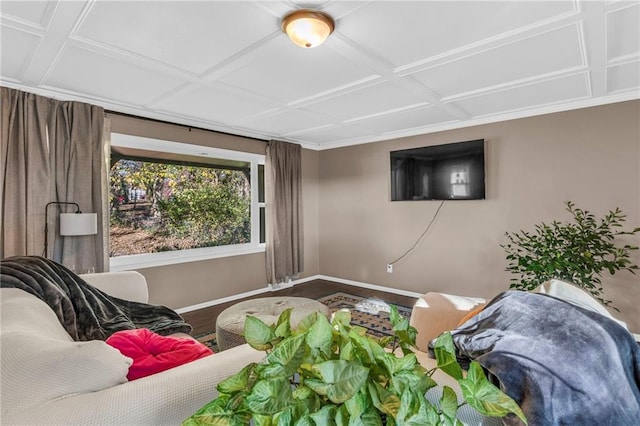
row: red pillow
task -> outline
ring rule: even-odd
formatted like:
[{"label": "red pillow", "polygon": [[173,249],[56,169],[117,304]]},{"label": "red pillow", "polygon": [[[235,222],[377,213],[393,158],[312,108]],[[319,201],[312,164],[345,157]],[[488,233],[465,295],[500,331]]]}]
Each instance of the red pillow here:
[{"label": "red pillow", "polygon": [[144,328],[140,329],[118,331],[107,338],[106,343],[117,349],[124,355],[133,359],[133,363],[130,367],[127,378],[133,380],[160,372],[204,357],[214,353],[203,344],[193,339],[163,336]]}]

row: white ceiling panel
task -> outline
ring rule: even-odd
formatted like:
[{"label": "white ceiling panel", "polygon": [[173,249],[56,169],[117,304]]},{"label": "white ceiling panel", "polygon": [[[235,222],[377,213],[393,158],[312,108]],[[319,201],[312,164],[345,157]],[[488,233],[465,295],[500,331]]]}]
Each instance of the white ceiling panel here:
[{"label": "white ceiling panel", "polygon": [[341,32],[364,48],[385,59],[394,67],[406,66],[507,32],[562,14],[573,11],[575,2],[569,1],[534,2],[514,1],[473,1],[469,2],[445,1],[384,1],[373,2],[339,22]]},{"label": "white ceiling panel", "polygon": [[634,55],[636,56],[640,54],[640,5],[636,4],[629,7],[611,12],[607,16],[607,59],[611,60],[629,55]]},{"label": "white ceiling panel", "polygon": [[347,120],[385,112],[425,102],[424,98],[419,94],[400,84],[396,84],[389,82],[383,82],[383,83],[356,90],[315,103],[305,106],[306,109],[324,114],[342,120]]},{"label": "white ceiling panel", "polygon": [[310,97],[375,76],[373,72],[365,67],[360,66],[331,49],[326,45],[311,49],[301,49],[283,37],[278,42],[273,44],[272,51],[228,75],[221,78],[222,82],[245,89],[257,94],[275,99],[288,103]]},{"label": "white ceiling panel", "polygon": [[[425,86],[434,90],[443,97],[447,97],[551,73],[584,65],[578,28],[573,25],[544,33],[488,50],[420,72],[410,76]],[[552,45],[557,49],[546,49]]]},{"label": "white ceiling panel", "polygon": [[248,2],[164,1],[127,1],[123,2],[107,1],[95,3],[77,32],[78,36],[95,41],[198,74],[202,73],[213,66],[254,43],[256,39],[260,39],[277,30],[278,19],[253,3]]},{"label": "white ceiling panel", "polygon": [[627,91],[635,89],[640,96],[640,62],[636,61],[607,68],[607,91],[610,93],[614,93]]},{"label": "white ceiling panel", "polygon": [[3,77],[5,76],[10,79],[19,79],[23,70],[30,58],[40,38],[36,35],[27,33],[3,26],[0,30],[0,67]]},{"label": "white ceiling panel", "polygon": [[198,86],[178,93],[163,101],[153,103],[159,110],[182,115],[195,117],[202,120],[229,122],[235,122],[274,108],[277,104],[240,95],[235,91],[231,91],[223,86],[218,85],[214,87]]},{"label": "white ceiling panel", "polygon": [[[383,0],[191,0],[73,0],[24,1],[0,0],[0,85],[62,99],[69,98],[103,106],[108,110],[250,137],[289,140],[320,150],[521,117],[640,98],[640,0],[494,0],[425,1]],[[279,27],[282,17],[293,9],[312,7],[329,13],[336,21],[335,31],[322,46],[306,50],[293,45]]]},{"label": "white ceiling panel", "polygon": [[44,82],[45,86],[57,87],[67,90],[71,90],[109,100],[134,104],[142,106],[160,94],[170,90],[180,84],[179,79],[130,64],[116,61],[112,59],[83,49],[68,46]]},{"label": "white ceiling panel", "polygon": [[48,25],[55,2],[39,1],[3,1],[0,7],[3,15],[9,17],[13,20],[21,21],[22,23],[43,29]]},{"label": "white ceiling panel", "polygon": [[445,123],[453,121],[454,117],[442,110],[432,107],[426,106],[410,110],[402,111],[392,114],[355,121],[349,124],[352,124],[365,127],[370,130],[372,135],[378,137],[382,135],[396,132],[405,129],[412,129],[431,126]]},{"label": "white ceiling panel", "polygon": [[456,104],[476,117],[511,111],[518,111],[526,108],[546,106],[569,100],[578,100],[589,96],[586,74],[581,73],[570,76],[552,79],[539,83],[524,85],[519,87],[494,92],[457,101]]},{"label": "white ceiling panel", "polygon": [[299,139],[319,145],[329,145],[341,141],[371,136],[367,129],[352,125],[343,125],[341,126],[329,126],[307,131],[299,132],[291,136],[292,139]]},{"label": "white ceiling panel", "polygon": [[280,134],[284,135],[299,132],[303,130],[332,124],[332,119],[325,117],[321,117],[306,110],[298,109],[274,114],[267,114],[244,121],[238,123],[243,127],[258,130],[264,130],[270,134]]}]

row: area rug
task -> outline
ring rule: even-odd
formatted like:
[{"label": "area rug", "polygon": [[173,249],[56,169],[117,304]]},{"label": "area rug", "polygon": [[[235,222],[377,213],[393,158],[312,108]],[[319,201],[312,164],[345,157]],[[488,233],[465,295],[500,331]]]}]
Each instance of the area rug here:
[{"label": "area rug", "polygon": [[205,345],[211,349],[214,353],[219,352],[219,349],[217,345],[216,334],[215,332],[209,332],[207,333],[195,336],[193,337],[197,340]]},{"label": "area rug", "polygon": [[[332,313],[344,309],[348,309],[351,313],[351,324],[355,326],[360,326],[367,329],[367,333],[375,337],[383,337],[392,334],[392,327],[389,318],[388,307],[389,305],[380,299],[363,297],[341,292],[337,292],[319,299],[318,300],[329,308]],[[194,337],[199,341],[207,346],[215,352],[219,351],[217,344],[215,332],[208,332]],[[395,305],[398,309],[400,315],[409,318],[411,314],[411,308],[406,306],[399,305]]]},{"label": "area rug", "polygon": [[[351,324],[355,326],[360,326],[367,329],[367,333],[375,337],[382,337],[393,334],[392,327],[389,319],[388,304],[382,300],[375,298],[368,298],[340,292],[339,292],[317,299],[330,308],[332,313],[343,309],[348,309],[351,313]],[[398,309],[400,315],[409,319],[412,310],[409,306],[395,305]]]}]

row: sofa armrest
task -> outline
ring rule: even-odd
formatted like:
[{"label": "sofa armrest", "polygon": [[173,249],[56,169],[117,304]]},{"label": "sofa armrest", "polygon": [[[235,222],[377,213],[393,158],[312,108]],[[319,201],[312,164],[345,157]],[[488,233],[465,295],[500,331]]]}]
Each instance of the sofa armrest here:
[{"label": "sofa armrest", "polygon": [[134,271],[124,271],[122,272],[111,272],[88,274],[83,274],[79,276],[86,281],[86,282],[112,296],[122,299],[136,302],[147,303],[149,298],[146,278],[138,272]]},{"label": "sofa armrest", "polygon": [[455,329],[461,321],[469,312],[484,306],[486,300],[482,298],[466,297],[434,292],[428,292],[417,300],[413,307],[410,320],[410,324],[417,329],[418,333],[416,340],[416,346],[420,351],[427,352],[429,342],[440,335],[441,333]]},{"label": "sofa armrest", "polygon": [[216,387],[219,382],[236,373],[251,362],[259,362],[264,359],[266,353],[252,349],[249,345],[245,344],[166,371],[96,392],[72,395],[27,410],[14,418],[2,418],[2,424],[59,425],[179,425],[204,405],[214,399],[218,394]]}]

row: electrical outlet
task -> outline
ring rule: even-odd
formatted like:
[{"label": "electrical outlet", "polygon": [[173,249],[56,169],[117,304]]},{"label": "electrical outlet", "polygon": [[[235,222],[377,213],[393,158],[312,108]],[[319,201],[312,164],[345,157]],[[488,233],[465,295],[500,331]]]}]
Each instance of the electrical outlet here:
[{"label": "electrical outlet", "polygon": [[387,273],[393,273],[393,265],[391,264],[387,264]]}]

